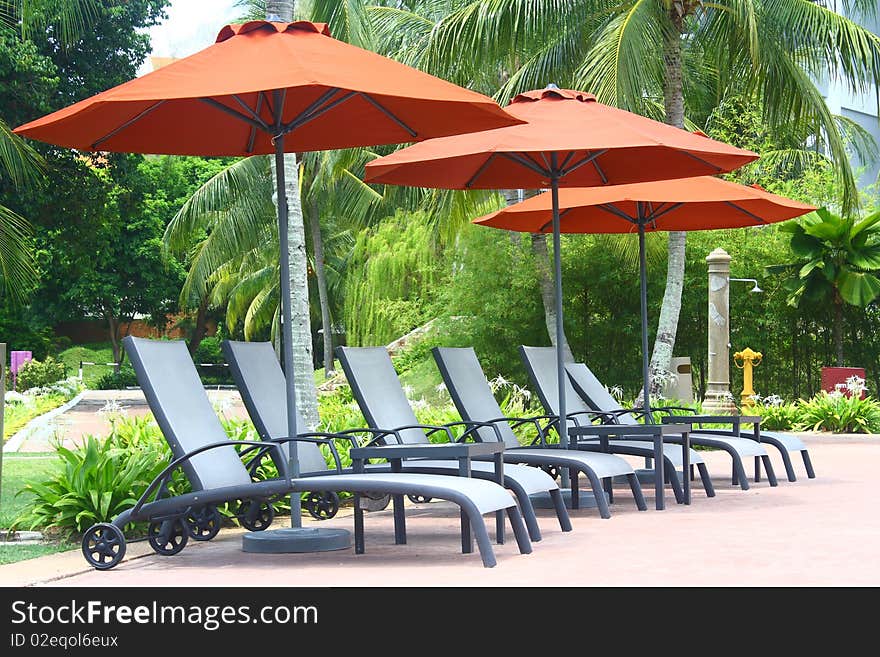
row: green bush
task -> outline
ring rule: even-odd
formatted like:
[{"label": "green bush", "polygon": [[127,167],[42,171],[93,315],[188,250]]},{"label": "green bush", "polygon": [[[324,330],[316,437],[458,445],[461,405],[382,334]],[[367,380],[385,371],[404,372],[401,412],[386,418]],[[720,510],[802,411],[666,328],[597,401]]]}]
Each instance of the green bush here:
[{"label": "green bush", "polygon": [[757,403],[750,407],[745,412],[748,414],[760,415],[762,419],[761,425],[761,429],[783,431],[797,429],[802,425],[800,407],[795,403],[786,403],[779,401],[782,403]]},{"label": "green bush", "polygon": [[[220,347],[221,339],[215,336],[203,338],[192,357],[196,365],[203,383],[210,385],[225,384],[231,384],[233,380],[228,367],[222,366],[226,361]],[[200,364],[212,364],[217,366],[204,367]]]},{"label": "green bush", "polygon": [[101,376],[95,383],[94,388],[100,390],[124,389],[127,387],[137,386],[138,384],[134,369],[129,365],[122,365],[118,373],[114,371],[109,372]]},{"label": "green bush", "polygon": [[880,433],[880,402],[870,397],[848,396],[840,394],[833,394],[823,391],[808,400],[797,401],[801,429],[817,431],[829,431],[837,433]]},{"label": "green bush", "polygon": [[28,390],[34,388],[39,388],[46,387],[66,377],[66,365],[62,362],[56,360],[48,355],[44,361],[32,360],[27,362],[21,366],[17,373],[16,380],[16,388],[19,390]]},{"label": "green bush", "polygon": [[59,446],[56,451],[60,459],[60,467],[47,481],[26,483],[24,490],[32,494],[34,498],[15,522],[16,526],[26,525],[32,528],[54,529],[66,535],[81,533],[97,522],[108,522],[121,512],[132,507],[153,479],[161,472],[166,462],[152,449],[121,449],[113,439],[101,440],[89,435],[84,446],[73,451]]}]

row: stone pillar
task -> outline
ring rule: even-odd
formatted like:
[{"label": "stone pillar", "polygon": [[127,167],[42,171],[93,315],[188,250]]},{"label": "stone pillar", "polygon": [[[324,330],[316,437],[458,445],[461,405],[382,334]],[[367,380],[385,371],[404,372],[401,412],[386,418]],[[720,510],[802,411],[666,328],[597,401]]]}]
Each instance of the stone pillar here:
[{"label": "stone pillar", "polygon": [[729,357],[729,277],[731,256],[721,248],[716,248],[706,259],[708,266],[708,376],[707,387],[702,409],[709,414],[728,413],[735,412],[736,408],[730,392]]}]

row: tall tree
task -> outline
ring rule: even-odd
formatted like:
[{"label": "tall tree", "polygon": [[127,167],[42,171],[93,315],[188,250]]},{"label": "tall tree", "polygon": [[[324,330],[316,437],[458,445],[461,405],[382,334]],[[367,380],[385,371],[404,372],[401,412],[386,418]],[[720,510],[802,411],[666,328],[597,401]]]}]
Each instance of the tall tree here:
[{"label": "tall tree", "polygon": [[[764,119],[771,128],[782,129],[792,123],[810,125],[813,142],[830,153],[848,209],[858,202],[855,180],[848,160],[845,137],[817,87],[817,79],[827,74],[843,81],[853,92],[864,93],[880,82],[880,38],[834,11],[838,4],[870,17],[877,14],[876,0],[727,0],[709,3],[698,0],[560,0],[553,2],[524,2],[520,0],[455,0],[444,3],[419,2],[373,7],[370,11],[379,32],[408,62],[459,83],[484,83],[507,67],[506,82],[496,96],[502,102],[521,90],[545,86],[549,82],[591,91],[602,101],[683,127],[688,112],[713,97],[718,104],[730,87],[746,91],[765,110]],[[660,383],[656,374],[668,370],[676,335],[683,280],[685,235],[672,234],[669,241],[667,284],[652,360],[653,381]]]}]

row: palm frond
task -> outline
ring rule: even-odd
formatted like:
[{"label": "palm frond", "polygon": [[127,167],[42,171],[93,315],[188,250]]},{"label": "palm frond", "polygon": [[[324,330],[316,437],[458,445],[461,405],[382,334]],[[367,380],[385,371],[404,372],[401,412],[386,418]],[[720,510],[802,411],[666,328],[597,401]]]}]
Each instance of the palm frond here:
[{"label": "palm frond", "polygon": [[37,282],[38,276],[34,265],[33,250],[29,248],[32,231],[30,224],[24,219],[8,208],[0,205],[0,284],[4,293],[10,297],[16,304],[25,300],[29,292]]}]

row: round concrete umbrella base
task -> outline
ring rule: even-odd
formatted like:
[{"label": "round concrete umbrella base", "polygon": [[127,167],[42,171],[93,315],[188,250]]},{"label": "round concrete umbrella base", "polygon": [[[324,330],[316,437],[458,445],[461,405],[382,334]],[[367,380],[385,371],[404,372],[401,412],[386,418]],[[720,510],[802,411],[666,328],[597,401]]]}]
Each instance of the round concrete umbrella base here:
[{"label": "round concrete umbrella base", "polygon": [[[530,499],[535,509],[554,509],[555,507],[550,497],[549,492],[543,492],[530,495]],[[596,498],[592,492],[579,490],[579,508],[593,508],[597,507],[597,503]],[[564,487],[561,491],[567,510],[572,508],[572,498],[571,489]]]},{"label": "round concrete umbrella base", "polygon": [[351,534],[348,530],[333,528],[283,528],[279,529],[245,534],[242,539],[242,548],[243,552],[260,553],[298,553],[332,551],[346,549],[351,546]]}]

